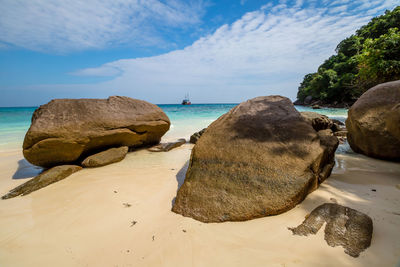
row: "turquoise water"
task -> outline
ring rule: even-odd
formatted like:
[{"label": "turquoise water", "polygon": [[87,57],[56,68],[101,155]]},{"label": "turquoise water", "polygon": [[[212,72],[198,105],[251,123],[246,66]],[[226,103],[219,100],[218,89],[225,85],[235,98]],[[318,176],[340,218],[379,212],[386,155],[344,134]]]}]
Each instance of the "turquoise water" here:
[{"label": "turquoise water", "polygon": [[[172,123],[170,131],[165,135],[164,140],[170,140],[182,137],[187,138],[194,132],[206,127],[213,121],[226,112],[238,104],[194,104],[189,106],[175,105],[159,105],[169,117]],[[21,148],[24,136],[30,125],[31,118],[33,111],[38,107],[28,107],[0,108],[0,150],[15,148]],[[295,106],[300,111],[315,111],[333,118],[344,121],[347,116],[347,109],[327,109],[313,110],[307,107]]]}]

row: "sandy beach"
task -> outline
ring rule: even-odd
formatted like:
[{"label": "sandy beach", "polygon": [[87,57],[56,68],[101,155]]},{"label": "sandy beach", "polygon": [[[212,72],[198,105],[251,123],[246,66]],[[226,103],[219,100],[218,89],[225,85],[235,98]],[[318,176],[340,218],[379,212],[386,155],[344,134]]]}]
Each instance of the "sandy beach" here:
[{"label": "sandy beach", "polygon": [[400,0],[314,0],[238,1],[206,0],[96,0],[86,1],[0,0],[0,267],[265,267],[342,267],[400,267]]},{"label": "sandy beach", "polygon": [[[244,222],[231,222],[206,224],[171,212],[172,203],[179,185],[183,183],[192,145],[188,144],[166,153],[153,153],[143,150],[131,153],[121,162],[103,167],[83,170],[63,180],[26,196],[0,201],[0,266],[311,266],[395,266],[400,260],[400,189],[395,185],[400,184],[400,165],[369,158],[361,155],[337,152],[333,174],[301,203],[293,209],[283,214]],[[342,247],[329,247],[324,239],[324,233],[321,229],[315,236],[295,236],[286,228],[298,226],[308,213],[320,204],[334,201],[365,213],[373,219],[374,228],[371,246],[356,259],[345,254]],[[11,149],[0,153],[0,186],[2,194],[27,180],[11,178],[31,177],[40,170],[27,163],[18,149]]]}]

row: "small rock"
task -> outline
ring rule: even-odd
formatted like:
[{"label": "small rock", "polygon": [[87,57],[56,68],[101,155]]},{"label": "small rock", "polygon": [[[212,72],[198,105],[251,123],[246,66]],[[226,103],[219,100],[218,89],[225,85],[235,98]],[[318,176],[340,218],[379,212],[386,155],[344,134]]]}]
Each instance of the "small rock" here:
[{"label": "small rock", "polygon": [[304,220],[302,224],[295,228],[287,228],[290,230],[296,235],[306,236],[310,234],[316,234],[326,221],[325,234],[325,239],[328,244],[333,247],[337,246],[341,246],[345,249],[345,253],[353,257],[358,257],[360,253],[370,246],[373,229],[373,223],[371,218],[367,215],[356,210],[336,204],[330,203],[325,203],[314,209],[308,217]]},{"label": "small rock", "polygon": [[190,143],[195,144],[196,144],[198,140],[201,136],[206,130],[208,128],[205,128],[201,130],[202,131],[197,132],[192,135],[191,135],[190,139]]},{"label": "small rock", "polygon": [[333,123],[334,123],[340,126],[345,126],[345,125],[342,121],[335,119],[331,119]]},{"label": "small rock", "polygon": [[345,130],[340,130],[342,131],[338,131],[334,132],[334,135],[337,136],[346,137],[347,135],[347,131]]},{"label": "small rock", "polygon": [[333,124],[332,120],[327,117],[327,116],[314,112],[300,112],[301,116],[314,128],[314,130],[318,131],[322,130],[329,129],[331,128]]},{"label": "small rock", "polygon": [[131,204],[127,203],[123,203],[124,207],[131,207]]},{"label": "small rock", "polygon": [[186,230],[185,229],[181,230],[185,233],[186,233]]},{"label": "small rock", "polygon": [[182,138],[174,142],[162,143],[152,147],[148,149],[148,151],[155,152],[167,152],[182,145],[186,143],[186,139]]},{"label": "small rock", "polygon": [[371,189],[371,191],[376,192],[378,190],[374,189]]},{"label": "small rock", "polygon": [[319,109],[322,108],[318,105],[314,105],[313,104],[312,109]]},{"label": "small rock", "polygon": [[103,166],[121,161],[122,160],[123,160],[128,152],[128,147],[126,146],[121,146],[123,147],[116,148],[112,148],[95,154],[88,157],[82,162],[82,166],[85,167],[98,167]]},{"label": "small rock", "polygon": [[131,226],[130,227],[134,226],[134,225],[138,222],[134,220],[131,222]]}]

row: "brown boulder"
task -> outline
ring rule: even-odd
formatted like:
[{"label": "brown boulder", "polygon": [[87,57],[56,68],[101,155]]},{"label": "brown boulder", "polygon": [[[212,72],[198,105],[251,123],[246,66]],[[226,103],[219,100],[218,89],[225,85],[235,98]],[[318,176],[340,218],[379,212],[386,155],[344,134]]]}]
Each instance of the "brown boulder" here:
[{"label": "brown boulder", "polygon": [[349,144],[354,151],[360,153],[373,157],[387,160],[400,161],[400,86],[400,80],[378,85],[370,89],[361,96],[348,111],[348,118],[346,121],[346,125],[348,132],[347,136]]},{"label": "brown boulder", "polygon": [[313,128],[317,131],[326,129],[330,129],[333,125],[333,121],[326,116],[315,112],[300,112],[300,113],[305,120],[311,124]]},{"label": "brown boulder", "polygon": [[113,96],[106,99],[57,99],[39,107],[33,114],[31,126],[26,135],[23,146],[23,152],[26,159],[33,164],[45,167],[76,162],[93,153],[112,147],[123,146],[134,147],[158,143],[162,135],[169,129],[170,121],[164,112],[157,106],[147,102],[126,97]]},{"label": "brown boulder", "polygon": [[82,167],[74,165],[63,165],[61,166],[57,166],[47,170],[43,172],[37,176],[26,182],[13,189],[7,194],[2,197],[2,199],[6,199],[15,197],[21,195],[26,195],[32,192],[47,186],[51,184],[61,180],[82,169]]},{"label": "brown boulder", "polygon": [[312,126],[303,119],[288,98],[277,96],[258,97],[242,103],[212,123],[193,148],[190,162],[185,181],[178,191],[173,208],[174,212],[205,222],[240,221],[271,215],[279,214],[292,208],[304,199],[308,193],[316,189],[320,181],[325,179],[333,165],[334,148],[327,149],[328,142],[323,142]]},{"label": "brown boulder", "polygon": [[82,162],[82,166],[85,167],[98,167],[103,166],[121,161],[122,160],[123,160],[128,152],[128,147],[126,146],[121,146],[123,147],[116,148],[112,148],[92,155],[88,157]]}]

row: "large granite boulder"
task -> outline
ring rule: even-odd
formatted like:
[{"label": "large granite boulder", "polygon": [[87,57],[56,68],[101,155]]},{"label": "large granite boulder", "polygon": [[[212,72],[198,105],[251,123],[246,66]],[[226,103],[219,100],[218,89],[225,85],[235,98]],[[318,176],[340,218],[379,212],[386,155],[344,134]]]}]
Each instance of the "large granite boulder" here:
[{"label": "large granite boulder", "polygon": [[349,144],[354,151],[360,153],[373,157],[387,160],[400,161],[400,80],[392,82],[384,83],[376,86],[370,89],[361,96],[348,111],[348,118],[346,121],[346,125],[348,132],[347,136]]},{"label": "large granite boulder", "polygon": [[82,169],[82,167],[74,165],[60,165],[62,166],[57,166],[47,170],[43,172],[37,176],[26,182],[11,190],[7,194],[2,197],[2,199],[7,199],[15,197],[21,195],[26,195],[47,186],[51,184],[59,181]]},{"label": "large granite boulder", "polygon": [[[189,166],[184,183],[178,191],[172,211],[205,222],[241,221],[271,215],[279,214],[292,208],[304,199],[308,193],[317,188],[318,184],[326,178],[334,164],[334,150],[338,146],[336,137],[323,134],[324,141],[307,121],[306,122],[287,97],[276,96],[254,98],[240,104],[211,124],[193,148]],[[336,139],[332,143],[335,147],[330,147],[329,138]]]},{"label": "large granite boulder", "polygon": [[126,97],[113,96],[106,99],[57,99],[39,107],[33,114],[31,126],[26,135],[23,145],[23,152],[26,159],[33,164],[45,167],[76,162],[91,154],[113,147],[127,146],[134,147],[158,143],[170,126],[169,117],[157,106],[147,102]]},{"label": "large granite boulder", "polygon": [[121,146],[123,147],[115,148],[111,148],[101,152],[92,155],[88,157],[84,160],[82,162],[82,166],[85,167],[99,167],[107,165],[121,161],[124,159],[128,152],[128,147],[126,146]]}]

